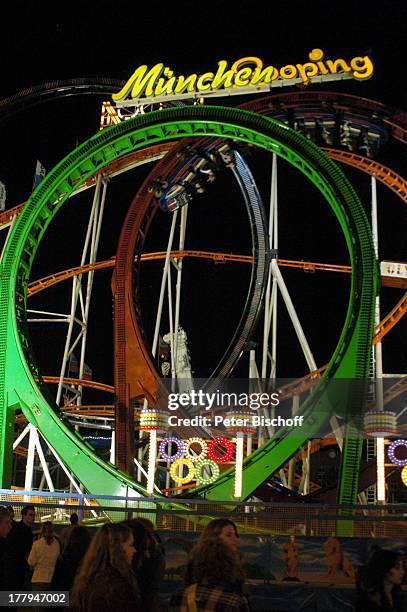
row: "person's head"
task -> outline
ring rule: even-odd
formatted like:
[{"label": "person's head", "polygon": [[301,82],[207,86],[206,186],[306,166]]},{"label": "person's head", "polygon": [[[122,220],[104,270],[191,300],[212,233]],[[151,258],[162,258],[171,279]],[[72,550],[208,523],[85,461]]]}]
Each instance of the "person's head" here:
[{"label": "person's head", "polygon": [[221,538],[217,536],[213,536],[199,541],[191,553],[191,560],[193,564],[193,581],[198,583],[203,582],[208,582],[214,584],[230,584],[242,586],[244,581],[244,576],[239,557],[235,554],[233,548],[223,542]]},{"label": "person's head", "polygon": [[146,557],[148,557],[149,544],[150,538],[149,533],[145,526],[137,519],[132,519],[122,523],[131,529],[133,536],[134,546],[135,550],[135,554],[132,560],[134,567],[140,567]]},{"label": "person's head", "polygon": [[[131,561],[135,551],[133,535],[129,527],[120,523],[104,524],[93,537],[81,564],[75,579],[71,596],[71,602],[76,608],[86,610],[88,598],[92,596],[93,589],[101,589],[100,580],[114,570],[124,578],[132,585],[135,592],[137,592],[137,585],[131,565]],[[109,589],[110,584],[103,584],[103,588]]]},{"label": "person's head", "polygon": [[75,526],[70,533],[69,537],[63,552],[63,557],[73,557],[77,559],[82,559],[86,552],[89,546],[91,540],[88,529],[85,527],[79,526]]},{"label": "person's head", "polygon": [[217,537],[226,545],[235,550],[237,549],[238,541],[238,534],[236,526],[231,520],[219,518],[221,519],[215,519],[208,523],[201,535],[200,540],[201,542],[209,538]]},{"label": "person's head", "polygon": [[8,506],[7,509],[10,515],[11,521],[14,521],[14,515],[15,517],[14,508],[12,506]]},{"label": "person's head", "polygon": [[52,542],[54,538],[54,530],[53,525],[51,521],[45,521],[41,526],[40,538],[44,538],[49,546]]},{"label": "person's head", "polygon": [[70,521],[71,525],[77,525],[79,521],[79,518],[77,513],[72,513],[70,516]]},{"label": "person's head", "polygon": [[32,505],[28,505],[24,507],[23,508],[21,513],[22,515],[22,521],[26,526],[30,527],[34,524],[35,520],[35,507]]},{"label": "person's head", "polygon": [[3,506],[0,506],[0,538],[6,538],[8,535],[10,531],[12,526],[11,517],[8,508]]},{"label": "person's head", "polygon": [[147,531],[151,534],[155,534],[154,533],[155,528],[153,522],[148,519],[144,517],[138,517],[137,519],[133,519],[138,523],[144,526]]},{"label": "person's head", "polygon": [[87,564],[87,571],[91,571],[93,567],[103,568],[114,567],[120,571],[130,565],[133,556],[135,552],[133,534],[129,527],[123,524],[112,523],[103,525],[95,534],[88,549],[86,557],[84,560],[84,568]]},{"label": "person's head", "polygon": [[404,574],[404,570],[401,555],[396,551],[381,549],[373,553],[367,568],[367,578],[369,583],[376,588],[381,590],[386,586],[391,588],[394,586],[401,584]]}]

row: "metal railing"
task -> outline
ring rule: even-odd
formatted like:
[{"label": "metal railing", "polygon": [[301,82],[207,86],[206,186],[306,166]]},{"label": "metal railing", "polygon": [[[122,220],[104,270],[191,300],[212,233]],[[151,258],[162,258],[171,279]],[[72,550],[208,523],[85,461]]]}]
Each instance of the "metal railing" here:
[{"label": "metal railing", "polygon": [[78,513],[81,521],[89,524],[124,520],[131,517],[142,516],[147,517],[155,523],[157,529],[175,531],[201,531],[212,518],[226,517],[233,520],[241,533],[258,533],[280,535],[324,536],[336,536],[338,523],[345,521],[353,522],[353,535],[358,538],[371,537],[399,537],[407,523],[407,504],[395,504],[383,506],[361,505],[352,506],[268,503],[258,502],[210,502],[200,499],[195,500],[174,498],[165,500],[154,498],[135,497],[131,490],[128,496],[119,497],[59,492],[22,491],[0,489],[0,504],[13,506],[17,521],[21,516],[21,509],[25,504],[35,505],[37,521],[51,520],[63,524],[69,522],[69,516],[74,511]]}]

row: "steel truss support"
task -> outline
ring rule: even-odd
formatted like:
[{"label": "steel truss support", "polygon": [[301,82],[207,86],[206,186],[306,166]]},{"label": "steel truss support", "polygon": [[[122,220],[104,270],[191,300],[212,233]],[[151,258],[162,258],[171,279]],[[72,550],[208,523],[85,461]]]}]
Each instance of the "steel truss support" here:
[{"label": "steel truss support", "polygon": [[[383,401],[384,397],[383,384],[382,342],[380,341],[374,345],[372,358],[373,366],[373,375],[376,382],[375,388],[376,410],[383,410]],[[385,486],[385,439],[381,437],[376,439],[377,484],[377,501],[384,504],[386,499]],[[376,257],[379,258],[378,243],[378,225],[377,202],[377,186],[375,177],[371,175],[371,208],[372,234]],[[375,307],[374,322],[376,328],[380,322],[380,296],[376,296]]]},{"label": "steel truss support", "polygon": [[[36,452],[39,460],[39,467],[44,472],[38,489],[43,490],[44,481],[46,481],[49,492],[55,492],[55,487],[51,475],[51,471],[45,457],[41,442],[41,438],[45,443],[49,451],[55,458],[57,462],[53,469],[54,471],[58,466],[65,473],[70,483],[70,489],[80,493],[84,492],[79,485],[56,452],[40,434],[37,428],[29,422],[13,443],[13,451],[17,448],[25,437],[29,436],[25,474],[24,491],[33,491],[34,479],[34,474],[36,467]],[[24,496],[24,503],[30,502],[30,496],[28,495]],[[89,501],[85,499],[83,503],[90,505]],[[96,513],[92,511],[93,516],[96,517]]]},{"label": "steel truss support", "polygon": [[[178,339],[179,320],[180,314],[181,290],[183,259],[175,260],[177,265],[176,295],[175,310],[175,323],[174,327],[175,331],[175,338],[173,335],[173,342],[172,346],[174,354],[175,370],[175,375],[177,375]],[[179,236],[179,250],[183,252],[185,244],[186,226],[188,210],[188,205],[181,209],[180,235]]]},{"label": "steel truss support", "polygon": [[[61,406],[62,393],[64,385],[64,379],[69,373],[69,363],[76,347],[80,346],[80,357],[78,363],[78,375],[81,380],[85,367],[86,344],[89,319],[89,311],[93,286],[94,270],[90,270],[85,281],[85,277],[81,274],[73,278],[72,284],[70,313],[67,317],[68,327],[61,367],[56,402]],[[102,175],[98,175],[85,239],[82,254],[80,265],[92,264],[96,262],[106,197],[107,187],[107,180]],[[79,406],[82,402],[82,385],[77,390],[76,402]],[[74,330],[75,324],[79,325],[79,332],[75,335]]]}]

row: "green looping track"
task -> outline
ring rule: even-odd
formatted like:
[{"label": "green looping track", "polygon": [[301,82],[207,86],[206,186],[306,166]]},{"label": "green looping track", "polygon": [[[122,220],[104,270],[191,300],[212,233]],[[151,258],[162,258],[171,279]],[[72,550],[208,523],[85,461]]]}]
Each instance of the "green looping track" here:
[{"label": "green looping track", "polygon": [[[332,403],[327,401],[326,382],[333,378],[362,379],[368,376],[370,349],[373,330],[373,311],[377,285],[377,268],[369,226],[361,205],[353,189],[338,167],[311,142],[279,122],[246,111],[216,107],[191,107],[164,110],[141,116],[98,133],[62,160],[46,177],[27,203],[11,232],[1,261],[0,298],[0,474],[3,488],[10,486],[14,419],[15,409],[21,408],[29,421],[35,425],[86,489],[93,494],[124,495],[128,489],[137,494],[145,495],[145,490],[128,476],[97,457],[92,448],[65,423],[42,381],[31,347],[26,322],[26,290],[32,264],[38,246],[49,224],[75,187],[110,162],[133,151],[162,141],[188,137],[213,136],[245,141],[273,152],[300,170],[321,192],[332,208],[344,232],[351,260],[352,272],[350,299],[345,323],[337,346],[323,379],[301,409],[307,425],[307,439],[318,432],[319,428],[330,418]],[[243,498],[249,496],[268,476],[289,459],[306,439],[298,433],[280,430],[278,437],[269,441],[245,462]],[[361,440],[356,433],[345,440],[338,502],[353,503],[356,499]],[[212,486],[194,490],[209,499],[227,500],[233,497],[233,473],[229,470]],[[360,408],[360,396],[343,394],[336,400],[335,411],[349,416],[349,434],[356,427]]]}]

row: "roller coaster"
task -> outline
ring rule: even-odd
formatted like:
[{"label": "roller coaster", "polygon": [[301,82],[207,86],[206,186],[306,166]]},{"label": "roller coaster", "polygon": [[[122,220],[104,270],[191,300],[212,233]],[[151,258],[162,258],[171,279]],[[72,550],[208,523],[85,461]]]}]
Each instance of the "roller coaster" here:
[{"label": "roller coaster", "polygon": [[[143,260],[173,257],[179,267],[185,257],[204,257],[217,261],[244,260],[251,268],[251,278],[244,310],[232,340],[210,377],[228,378],[252,339],[262,308],[271,274],[276,277],[278,266],[296,266],[305,270],[330,269],[328,264],[281,260],[271,247],[265,212],[257,186],[245,160],[245,148],[259,147],[279,157],[301,172],[319,191],[330,206],[344,234],[351,265],[335,267],[351,277],[350,297],[344,326],[331,359],[325,367],[313,370],[286,393],[310,387],[311,391],[299,409],[306,426],[304,435],[285,427],[244,459],[242,499],[247,499],[292,458],[303,444],[317,435],[336,413],[344,417],[346,423],[337,496],[338,504],[352,504],[357,501],[362,443],[362,391],[331,397],[330,382],[342,379],[369,379],[371,349],[403,316],[407,307],[406,294],[380,324],[373,317],[380,273],[369,224],[355,190],[332,159],[353,166],[381,181],[403,200],[407,199],[406,181],[396,173],[372,159],[391,137],[406,143],[406,115],[372,101],[324,92],[271,95],[236,109],[208,106],[166,108],[141,115],[101,131],[73,151],[48,174],[25,204],[0,213],[0,225],[12,225],[2,254],[0,290],[0,387],[1,407],[0,470],[3,487],[10,487],[16,410],[35,427],[82,486],[91,493],[119,496],[132,491],[135,496],[146,496],[146,488],[134,479],[134,406],[157,406],[167,394],[156,365],[158,328],[151,348],[147,344],[140,305],[140,268]],[[66,279],[113,266],[114,324],[114,386],[103,385],[103,390],[114,393],[114,407],[58,405],[46,384],[57,381],[73,388],[101,384],[63,376],[53,378],[41,373],[34,357],[27,325],[27,299],[33,294]],[[120,234],[116,257],[100,263],[96,260],[30,283],[30,272],[39,244],[60,208],[73,195],[94,186],[100,190],[104,180],[138,165],[160,159],[143,183],[130,206]],[[174,250],[171,243],[166,253],[144,253],[147,233],[158,210],[177,218],[204,191],[216,189],[217,176],[223,173],[231,173],[240,189],[249,218],[253,256],[243,256],[220,253]],[[107,78],[92,82],[79,80],[36,87],[0,102],[0,119],[52,97],[113,92],[120,84]],[[116,443],[115,465],[104,461],[70,423],[70,414],[114,415]],[[234,468],[230,468],[211,483],[191,488],[188,495],[227,501],[233,498]],[[190,428],[185,435],[208,436],[201,428]],[[382,277],[382,283],[394,284],[394,279]]]}]

